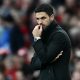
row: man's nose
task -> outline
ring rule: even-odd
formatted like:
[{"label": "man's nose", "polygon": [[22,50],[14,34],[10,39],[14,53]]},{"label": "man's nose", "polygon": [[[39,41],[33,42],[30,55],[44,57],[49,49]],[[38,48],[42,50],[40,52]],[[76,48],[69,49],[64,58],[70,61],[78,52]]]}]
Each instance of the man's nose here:
[{"label": "man's nose", "polygon": [[39,23],[40,26],[42,24],[42,20],[39,20],[38,24]]}]

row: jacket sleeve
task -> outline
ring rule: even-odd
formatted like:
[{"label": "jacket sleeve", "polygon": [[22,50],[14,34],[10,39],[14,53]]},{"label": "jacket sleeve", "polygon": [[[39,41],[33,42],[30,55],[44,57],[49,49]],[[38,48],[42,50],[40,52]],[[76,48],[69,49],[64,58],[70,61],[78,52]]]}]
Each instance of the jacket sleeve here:
[{"label": "jacket sleeve", "polygon": [[33,71],[36,70],[40,70],[41,66],[41,62],[39,58],[35,52],[33,58],[32,56],[31,64],[30,65]]},{"label": "jacket sleeve", "polygon": [[49,43],[49,45],[45,48],[43,43],[41,39],[40,39],[36,42],[35,42],[33,46],[35,51],[39,58],[41,62],[41,66],[46,65],[46,64],[51,62],[52,60],[56,58],[58,54],[62,51],[64,46],[65,46],[65,37],[63,33],[59,32],[57,32],[54,36],[54,38],[53,36]]}]

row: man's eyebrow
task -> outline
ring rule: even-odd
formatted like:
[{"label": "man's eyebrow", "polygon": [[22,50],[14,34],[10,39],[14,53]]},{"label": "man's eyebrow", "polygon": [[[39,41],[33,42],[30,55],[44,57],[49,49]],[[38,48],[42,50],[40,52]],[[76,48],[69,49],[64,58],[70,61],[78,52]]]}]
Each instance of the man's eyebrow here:
[{"label": "man's eyebrow", "polygon": [[41,18],[41,19],[45,19],[47,17],[44,16],[42,17]]},{"label": "man's eyebrow", "polygon": [[44,15],[43,17],[37,18],[35,19],[45,19],[46,17]]}]

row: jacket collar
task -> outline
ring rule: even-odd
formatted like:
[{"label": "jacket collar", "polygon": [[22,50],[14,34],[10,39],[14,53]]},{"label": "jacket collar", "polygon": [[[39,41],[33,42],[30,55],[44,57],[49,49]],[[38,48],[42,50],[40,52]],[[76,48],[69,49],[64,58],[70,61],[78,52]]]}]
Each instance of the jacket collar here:
[{"label": "jacket collar", "polygon": [[57,29],[58,25],[57,25],[56,21],[54,21],[48,26],[46,26],[48,27],[44,29],[41,36],[42,40],[46,42],[51,34],[53,32]]},{"label": "jacket collar", "polygon": [[50,22],[52,23],[43,30],[45,31],[49,31],[53,30],[58,26],[56,22],[54,21],[52,22]]}]

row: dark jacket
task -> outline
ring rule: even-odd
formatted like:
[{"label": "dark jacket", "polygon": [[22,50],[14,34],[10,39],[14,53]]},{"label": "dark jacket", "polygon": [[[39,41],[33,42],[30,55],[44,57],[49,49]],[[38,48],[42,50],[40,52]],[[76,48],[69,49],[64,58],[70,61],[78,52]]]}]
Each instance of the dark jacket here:
[{"label": "dark jacket", "polygon": [[[44,30],[43,30],[42,34],[41,39],[40,39],[35,42],[34,43],[33,48],[34,46],[35,53],[32,59],[32,60],[31,64],[34,70],[40,70],[40,73],[39,80],[70,80],[69,67],[70,53],[71,47],[70,40],[66,32],[58,25],[54,22],[52,23]],[[58,56],[61,51],[63,51],[62,55],[60,56],[59,57],[59,58],[54,61],[53,60]]]}]

